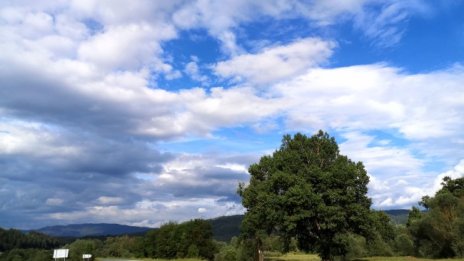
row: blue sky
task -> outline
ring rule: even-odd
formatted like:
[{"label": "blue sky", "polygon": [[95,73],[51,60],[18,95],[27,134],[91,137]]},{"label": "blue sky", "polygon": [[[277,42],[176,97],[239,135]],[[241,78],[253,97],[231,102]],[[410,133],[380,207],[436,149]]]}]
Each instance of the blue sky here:
[{"label": "blue sky", "polygon": [[446,175],[455,178],[464,176],[464,120],[464,17],[464,4],[460,1],[341,0],[199,1],[32,1],[23,0],[0,2],[0,165],[0,227],[36,228],[48,225],[76,223],[116,223],[156,227],[166,222],[244,213],[236,193],[237,183],[248,181],[247,167],[279,147],[282,134],[301,132],[310,135],[322,128],[337,139],[342,153],[364,163],[370,177],[369,194],[376,209],[409,208],[426,195],[431,195],[439,188],[441,179]]}]

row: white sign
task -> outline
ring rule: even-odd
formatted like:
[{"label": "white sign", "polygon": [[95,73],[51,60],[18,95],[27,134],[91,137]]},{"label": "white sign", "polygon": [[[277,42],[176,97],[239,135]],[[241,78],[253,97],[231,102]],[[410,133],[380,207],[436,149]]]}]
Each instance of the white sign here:
[{"label": "white sign", "polygon": [[83,254],[83,259],[89,259],[93,256],[91,254]]},{"label": "white sign", "polygon": [[55,249],[54,251],[53,258],[68,258],[69,250],[70,249]]}]

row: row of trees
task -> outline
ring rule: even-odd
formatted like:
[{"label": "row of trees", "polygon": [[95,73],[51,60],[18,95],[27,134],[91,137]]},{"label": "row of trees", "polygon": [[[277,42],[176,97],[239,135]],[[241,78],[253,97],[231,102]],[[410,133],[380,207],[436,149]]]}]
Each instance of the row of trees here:
[{"label": "row of trees", "polygon": [[[162,226],[158,229],[152,230],[141,236],[129,236],[109,237],[103,240],[99,239],[79,239],[60,247],[67,248],[70,250],[70,260],[78,261],[82,260],[82,254],[92,254],[92,256],[113,257],[131,257],[142,258],[146,257],[155,258],[186,258],[186,257],[207,259],[212,260],[217,250],[217,245],[212,238],[213,234],[211,224],[204,220],[197,219],[179,224],[173,223],[169,223]],[[41,261],[50,260],[52,253],[52,249],[59,247],[59,240],[37,233],[33,232],[26,234],[16,230],[0,230],[0,261]]]},{"label": "row of trees", "polygon": [[27,248],[50,249],[56,247],[61,243],[57,239],[37,232],[24,233],[18,230],[12,229],[7,230],[0,228],[0,252],[8,251],[14,249]]},{"label": "row of trees", "polygon": [[40,233],[34,232],[25,233],[21,231],[13,229],[7,230],[0,228],[0,261],[29,261],[27,260],[41,261],[50,260],[51,252],[46,250],[58,247],[62,242],[57,239]]}]

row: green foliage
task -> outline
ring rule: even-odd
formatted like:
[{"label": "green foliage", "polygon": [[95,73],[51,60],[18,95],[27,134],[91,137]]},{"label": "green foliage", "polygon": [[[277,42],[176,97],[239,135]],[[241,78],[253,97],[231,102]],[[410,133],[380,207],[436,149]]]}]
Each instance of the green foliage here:
[{"label": "green foliage", "polygon": [[234,261],[238,260],[238,252],[236,246],[225,244],[227,245],[222,246],[219,251],[215,256],[214,260],[217,261]]},{"label": "green foliage", "polygon": [[345,255],[348,260],[352,260],[352,259],[360,257],[364,257],[368,255],[366,239],[363,237],[355,234],[349,233],[347,237],[347,241],[348,243],[346,249],[347,249]]},{"label": "green foliage", "polygon": [[0,228],[0,252],[21,248],[22,249],[32,248],[45,249],[51,249],[59,245],[59,241],[56,239],[46,235],[36,232],[24,233],[18,230],[13,229],[5,230]]},{"label": "green foliage", "polygon": [[240,225],[243,219],[243,215],[234,215],[232,216],[225,216],[212,219],[208,220],[211,224],[213,232],[213,238],[216,240],[226,242],[230,241],[232,237],[240,235]]},{"label": "green foliage", "polygon": [[103,246],[99,249],[98,254],[99,256],[112,257],[137,257],[137,254],[133,252],[138,252],[136,248],[137,244],[137,240],[135,237],[123,236],[118,237],[109,237],[103,242]]},{"label": "green foliage", "polygon": [[79,239],[64,247],[69,249],[70,260],[73,260],[78,261],[82,260],[82,255],[85,254],[91,254],[94,258],[97,254],[98,249],[102,247],[102,242],[99,240],[93,239]]},{"label": "green foliage", "polygon": [[13,229],[5,230],[0,228],[0,254],[0,261],[36,261],[51,260],[52,252],[48,249],[53,249],[59,245],[59,241],[56,239],[40,233],[34,232],[24,233],[18,230]]},{"label": "green foliage", "polygon": [[434,197],[424,197],[421,203],[428,211],[424,213],[418,213],[418,210],[412,209],[408,223],[408,227],[414,239],[414,244],[417,255],[436,258],[441,257],[463,257],[464,247],[463,233],[464,213],[464,178],[459,178],[454,180],[446,176],[442,182],[443,187],[436,193]]},{"label": "green foliage", "polygon": [[242,183],[239,187],[239,193],[242,198],[242,203],[247,210],[242,225],[242,231],[246,237],[257,240],[258,247],[262,247],[258,237],[261,232],[278,234],[282,238],[284,252],[288,251],[292,237],[296,238],[299,248],[305,251],[314,250],[318,252],[324,260],[333,258],[335,252],[340,253],[346,252],[345,245],[338,242],[340,234],[350,233],[365,234],[369,228],[369,219],[371,200],[366,196],[369,179],[361,162],[356,163],[344,156],[339,154],[338,146],[334,138],[321,131],[310,138],[299,133],[293,136],[284,135],[280,149],[274,152],[272,156],[263,156],[258,163],[251,165],[249,169],[251,176],[249,185],[245,187]]},{"label": "green foliage", "polygon": [[413,242],[410,235],[406,233],[400,233],[395,237],[394,244],[394,248],[397,255],[404,256],[411,256],[415,254]]},{"label": "green foliage", "polygon": [[212,239],[212,229],[210,223],[204,220],[197,219],[180,224],[169,223],[162,226],[157,230],[151,232],[146,236],[151,239],[148,243],[148,253],[150,257],[169,258],[200,257],[212,260],[216,251],[216,246]]},{"label": "green foliage", "polygon": [[50,250],[32,249],[14,249],[5,254],[0,255],[0,261],[48,261],[52,259],[52,251]]}]

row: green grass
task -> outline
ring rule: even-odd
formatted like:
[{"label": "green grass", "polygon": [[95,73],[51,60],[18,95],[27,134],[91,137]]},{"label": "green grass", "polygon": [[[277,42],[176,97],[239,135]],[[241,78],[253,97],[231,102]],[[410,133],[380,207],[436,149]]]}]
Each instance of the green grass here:
[{"label": "green grass", "polygon": [[192,258],[185,258],[167,259],[159,259],[141,258],[113,258],[107,257],[109,258],[98,258],[94,260],[97,261],[139,261],[203,261],[202,259]]},{"label": "green grass", "polygon": [[[311,254],[291,253],[280,256],[272,257],[266,257],[265,260],[274,261],[304,261],[302,260],[309,261],[320,261],[319,255]],[[367,257],[365,258],[360,258],[355,260],[360,261],[443,261],[445,260],[450,261],[464,261],[464,259],[430,259],[410,257]]]},{"label": "green grass", "polygon": [[289,253],[284,255],[279,256],[265,257],[265,260],[273,260],[277,261],[277,260],[295,261],[303,260],[308,261],[320,261],[319,255],[311,254],[293,253]]},{"label": "green grass", "polygon": [[384,261],[382,260],[389,261],[442,261],[446,260],[451,261],[464,261],[464,259],[460,258],[452,259],[433,259],[419,258],[407,256],[405,257],[375,257],[361,258],[356,260],[363,261]]}]

